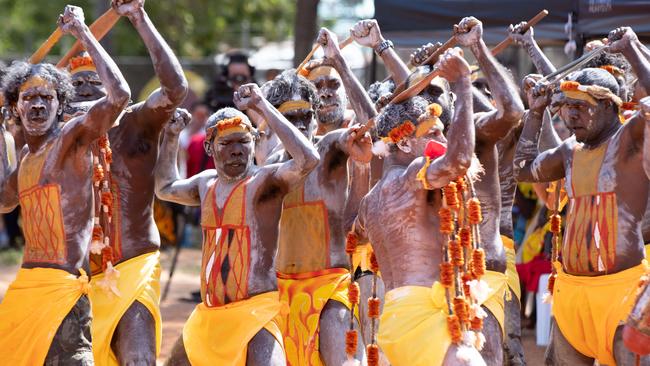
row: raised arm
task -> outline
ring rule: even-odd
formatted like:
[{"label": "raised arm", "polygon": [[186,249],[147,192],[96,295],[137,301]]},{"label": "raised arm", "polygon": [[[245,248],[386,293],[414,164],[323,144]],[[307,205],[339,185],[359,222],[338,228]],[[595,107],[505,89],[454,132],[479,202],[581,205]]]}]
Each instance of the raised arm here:
[{"label": "raised arm", "polygon": [[648,178],[650,179],[650,97],[644,97],[639,103],[641,110],[640,114],[645,121],[644,126],[644,133],[643,156],[643,167]]},{"label": "raised arm", "polygon": [[144,9],[144,0],[138,0],[124,1],[112,0],[112,6],[118,14],[127,17],[137,31],[144,43],[148,51],[161,86],[153,92],[139,109],[139,113],[144,113],[142,120],[149,127],[154,127],[155,132],[154,137],[158,139],[158,133],[172,116],[175,110],[184,100],[188,91],[188,84],[179,61],[169,46],[157,30]]},{"label": "raised arm", "polygon": [[159,154],[154,171],[155,179],[155,193],[159,199],[189,206],[198,206],[200,202],[199,186],[198,184],[203,175],[215,173],[209,171],[203,172],[187,179],[181,179],[178,170],[178,166],[177,162],[179,141],[179,134],[191,119],[190,113],[182,109],[178,109],[164,131],[161,145],[159,150]]},{"label": "raised arm", "polygon": [[516,87],[511,77],[506,69],[497,62],[482,39],[482,24],[478,19],[471,17],[463,18],[459,25],[454,26],[455,37],[459,44],[469,48],[476,58],[479,66],[485,75],[493,98],[496,103],[496,110],[483,113],[477,115],[476,130],[477,141],[494,144],[499,140],[507,135],[510,130],[519,122],[524,112],[524,108]]},{"label": "raised arm", "polygon": [[403,83],[410,74],[409,70],[394,50],[392,42],[386,40],[382,35],[377,21],[373,19],[366,19],[358,22],[351,28],[350,33],[353,38],[359,45],[371,48],[379,55],[385,66],[396,85]]},{"label": "raised arm", "polygon": [[348,186],[348,194],[344,208],[344,230],[349,231],[358,215],[361,202],[364,196],[369,192],[370,186],[370,164],[358,162],[349,159],[348,164],[349,177]]},{"label": "raised arm", "polygon": [[562,149],[564,145],[545,151],[540,154],[538,145],[540,136],[543,117],[545,110],[549,103],[550,91],[547,86],[535,86],[538,77],[529,75],[524,79],[525,89],[529,100],[530,108],[524,117],[524,127],[517,145],[513,162],[513,172],[518,181],[525,182],[547,182],[557,180],[564,177],[565,170],[564,169]]},{"label": "raised arm", "polygon": [[19,204],[17,178],[17,170],[11,167],[8,157],[10,152],[9,152],[5,137],[5,130],[4,123],[0,123],[0,213],[7,213],[12,211]]},{"label": "raised arm", "polygon": [[[646,58],[637,45],[638,38],[634,32],[630,27],[620,27],[610,32],[608,36],[609,52],[621,52],[631,65],[633,71],[638,79],[638,83],[642,86],[645,91],[646,95],[650,95],[650,61]],[[636,116],[629,119],[624,127],[629,130],[634,141],[640,143],[644,136],[645,119]]]},{"label": "raised arm", "polygon": [[97,69],[98,74],[107,91],[107,95],[99,100],[82,116],[74,118],[65,125],[64,132],[70,131],[83,145],[87,145],[106,133],[123,110],[127,106],[130,96],[130,91],[129,87],[117,66],[104,49],[95,38],[84,21],[84,15],[81,8],[75,6],[67,5],[58,22],[62,31],[73,35],[78,39],[84,48],[90,55]]},{"label": "raised arm", "polygon": [[630,64],[638,79],[638,83],[645,89],[646,94],[650,94],[650,62],[638,47],[638,37],[630,27],[620,27],[610,32],[608,36],[609,52],[618,53],[623,54]]},{"label": "raised arm", "polygon": [[553,125],[552,117],[550,113],[547,108],[543,115],[541,130],[540,135],[538,146],[539,151],[545,151],[560,146],[562,142]]},{"label": "raised arm", "polygon": [[327,29],[323,28],[319,33],[317,41],[322,45],[326,59],[339,74],[348,97],[356,116],[356,120],[361,124],[365,124],[368,120],[376,115],[376,111],[373,104],[365,90],[354,74],[341,54],[341,50],[339,49],[337,37]]},{"label": "raised arm", "polygon": [[[461,48],[451,48],[442,55],[436,65],[440,73],[450,84],[451,90],[457,96],[454,105],[454,114],[447,135],[447,149],[445,154],[431,162],[426,171],[426,186],[436,189],[444,186],[456,178],[465,174],[471,163],[475,147],[475,139],[474,124],[472,119],[473,109],[469,64],[463,59]],[[416,177],[424,163],[423,158],[419,158],[410,164],[405,174],[409,186],[421,189],[423,184],[417,182]]]},{"label": "raised arm", "polygon": [[278,137],[285,149],[292,158],[279,166],[275,173],[275,178],[286,185],[292,187],[300,183],[318,164],[320,160],[318,153],[312,143],[275,108],[264,98],[260,89],[256,84],[247,84],[242,86],[234,94],[233,100],[236,106],[241,110],[253,109],[263,117],[270,127]]},{"label": "raised arm", "polygon": [[509,37],[517,44],[523,47],[526,51],[531,59],[537,70],[537,72],[543,75],[547,75],[556,71],[555,67],[543,52],[534,38],[534,31],[531,26],[525,33],[523,31],[528,23],[524,21],[516,25],[510,25],[509,30]]}]

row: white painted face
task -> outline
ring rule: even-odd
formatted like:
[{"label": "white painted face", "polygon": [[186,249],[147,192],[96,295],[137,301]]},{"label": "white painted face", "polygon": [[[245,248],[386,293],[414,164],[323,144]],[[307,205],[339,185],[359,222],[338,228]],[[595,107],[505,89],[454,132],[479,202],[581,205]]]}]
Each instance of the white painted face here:
[{"label": "white painted face", "polygon": [[15,107],[15,111],[19,117],[24,129],[25,133],[32,136],[43,136],[57,123],[58,115],[61,111],[55,85],[36,74],[26,81],[20,88],[18,100]]}]

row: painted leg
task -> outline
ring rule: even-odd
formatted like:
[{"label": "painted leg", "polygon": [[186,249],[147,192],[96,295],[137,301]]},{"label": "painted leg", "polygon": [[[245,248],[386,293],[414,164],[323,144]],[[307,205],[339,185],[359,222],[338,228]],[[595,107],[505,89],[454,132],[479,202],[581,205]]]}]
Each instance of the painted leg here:
[{"label": "painted leg", "polygon": [[121,366],[156,366],[156,343],[155,320],[149,311],[142,303],[135,301],[127,310],[117,326],[111,344],[111,348],[115,354]]},{"label": "painted leg", "polygon": [[174,345],[169,359],[165,362],[164,366],[191,366],[183,343],[183,338],[182,334],[181,334]]},{"label": "painted leg", "polygon": [[45,366],[71,365],[72,366],[89,366],[94,364],[94,359],[92,354],[91,335],[91,312],[90,303],[87,296],[83,294],[63,320],[58,329],[53,339],[44,363]]},{"label": "painted leg", "polygon": [[504,364],[510,366],[521,366],[526,364],[525,362],[523,346],[521,342],[521,307],[519,301],[512,290],[508,289],[510,291],[511,301],[505,301],[505,321],[506,339],[504,343]]},{"label": "painted leg", "polygon": [[[319,346],[321,359],[326,366],[339,366],[343,364],[347,358],[345,350],[345,332],[349,329],[350,319],[350,311],[346,306],[337,301],[329,300],[321,313],[319,324]],[[361,365],[367,365],[365,350],[365,344],[360,336],[357,348],[356,358],[361,361]],[[354,327],[360,334],[358,323],[355,320]]]},{"label": "painted leg", "polygon": [[578,365],[592,366],[595,360],[582,354],[573,348],[562,334],[553,318],[551,326],[551,340],[549,345],[547,348],[545,356],[546,365],[561,366],[580,366]]},{"label": "painted leg", "polygon": [[[614,341],[614,357],[616,361],[617,365],[621,365],[625,366],[630,365],[636,365],[636,355],[632,352],[624,345],[623,336],[623,325],[620,325],[617,329],[615,334]],[[642,357],[641,356],[640,363],[641,366],[650,366],[650,354]]]},{"label": "painted leg", "polygon": [[483,323],[483,333],[486,339],[486,343],[480,353],[483,358],[488,365],[503,365],[503,336],[500,324],[494,315],[484,306],[483,308],[488,314]]},{"label": "painted leg", "polygon": [[262,329],[248,342],[246,366],[284,366],[287,364],[285,355],[281,345],[270,332],[265,329]]}]

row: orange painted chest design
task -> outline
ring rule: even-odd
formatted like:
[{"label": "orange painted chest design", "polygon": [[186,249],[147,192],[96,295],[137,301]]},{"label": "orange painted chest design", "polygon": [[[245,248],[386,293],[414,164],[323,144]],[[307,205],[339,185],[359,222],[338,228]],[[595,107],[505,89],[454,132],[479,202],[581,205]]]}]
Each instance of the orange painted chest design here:
[{"label": "orange painted chest design", "polygon": [[246,189],[248,180],[244,180],[236,185],[225,202],[223,209],[219,210],[216,202],[216,183],[209,189],[201,207],[201,223],[203,234],[201,280],[201,290],[203,299],[208,307],[213,307],[244,299],[248,297],[247,291],[250,265],[250,229],[246,222]]},{"label": "orange painted chest design", "polygon": [[25,239],[24,262],[64,264],[67,258],[66,239],[61,202],[61,187],[57,184],[41,184],[42,171],[46,160],[55,143],[51,142],[40,151],[34,154],[28,153],[22,160],[18,174],[18,182],[19,196]]},{"label": "orange painted chest design", "polygon": [[565,230],[565,236],[562,253],[563,262],[566,269],[574,273],[584,273],[607,272],[615,267],[616,254],[618,211],[616,192],[602,190],[599,186],[602,167],[607,154],[608,144],[604,144],[594,149],[588,149],[577,147],[574,151],[570,177],[570,185],[567,190],[570,199],[570,203]]}]

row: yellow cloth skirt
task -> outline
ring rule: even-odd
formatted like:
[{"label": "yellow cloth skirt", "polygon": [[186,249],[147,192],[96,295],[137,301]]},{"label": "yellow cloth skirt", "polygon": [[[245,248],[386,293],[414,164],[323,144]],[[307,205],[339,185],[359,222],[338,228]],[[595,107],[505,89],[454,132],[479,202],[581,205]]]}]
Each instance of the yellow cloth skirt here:
[{"label": "yellow cloth skirt", "polygon": [[37,268],[29,269],[21,268],[18,272],[15,280],[9,287],[0,307],[0,365],[22,366],[43,365],[53,339],[61,323],[82,295],[89,292],[88,278],[84,271],[80,268],[81,276],[78,277],[63,270],[47,268]]},{"label": "yellow cloth skirt", "polygon": [[[319,351],[319,323],[321,311],[330,299],[344,304],[347,308],[351,308],[347,294],[350,281],[349,270],[341,268],[334,268],[315,272],[292,274],[286,274],[278,273],[278,285],[281,301],[289,306],[288,316],[284,320],[282,326],[287,363],[290,366],[310,366],[323,365]],[[354,315],[358,317],[358,311]]]},{"label": "yellow cloth skirt", "polygon": [[257,295],[247,299],[230,303],[219,307],[208,307],[203,303],[198,304],[187,321],[183,329],[183,342],[188,358],[193,366],[208,366],[219,365],[246,366],[247,346],[249,341],[263,328],[269,331],[278,341],[282,345],[282,335],[280,328],[282,304],[278,300],[278,292],[274,291]]},{"label": "yellow cloth skirt", "polygon": [[111,348],[113,334],[119,322],[129,307],[136,301],[144,305],[150,312],[155,322],[156,340],[156,355],[160,353],[162,332],[162,324],[159,305],[160,297],[160,252],[154,252],[141,255],[120,263],[114,267],[120,274],[117,280],[117,288],[121,296],[117,296],[110,292],[106,292],[96,283],[104,278],[104,273],[96,275],[91,279],[91,289],[89,295],[92,307],[93,319],[91,327],[93,350],[96,366],[119,365],[116,357]]},{"label": "yellow cloth skirt", "polygon": [[481,279],[487,283],[490,289],[488,298],[482,305],[490,310],[500,324],[504,337],[505,335],[505,324],[504,320],[505,314],[505,298],[508,285],[508,278],[506,274],[499,272],[489,271],[489,269]]},{"label": "yellow cloth skirt", "polygon": [[447,323],[448,314],[444,288],[439,282],[435,282],[431,288],[420,286],[406,286],[393,289],[385,294],[385,302],[379,325],[377,339],[380,347],[393,366],[440,366],[451,343],[451,338],[448,332]]},{"label": "yellow cloth skirt", "polygon": [[611,275],[591,276],[575,276],[567,274],[563,271],[561,263],[553,263],[558,274],[554,285],[552,310],[557,324],[563,335],[577,351],[589,357],[595,358],[602,364],[612,366],[616,365],[613,352],[613,339],[617,328],[627,317],[635,301],[637,286],[640,277],[645,274],[647,265],[645,261],[640,265]]},{"label": "yellow cloth skirt", "polygon": [[504,245],[504,248],[506,255],[507,266],[506,273],[508,280],[508,286],[514,293],[517,299],[521,299],[521,291],[520,282],[518,274],[516,267],[516,253],[513,240],[505,236],[501,235],[502,241]]}]

